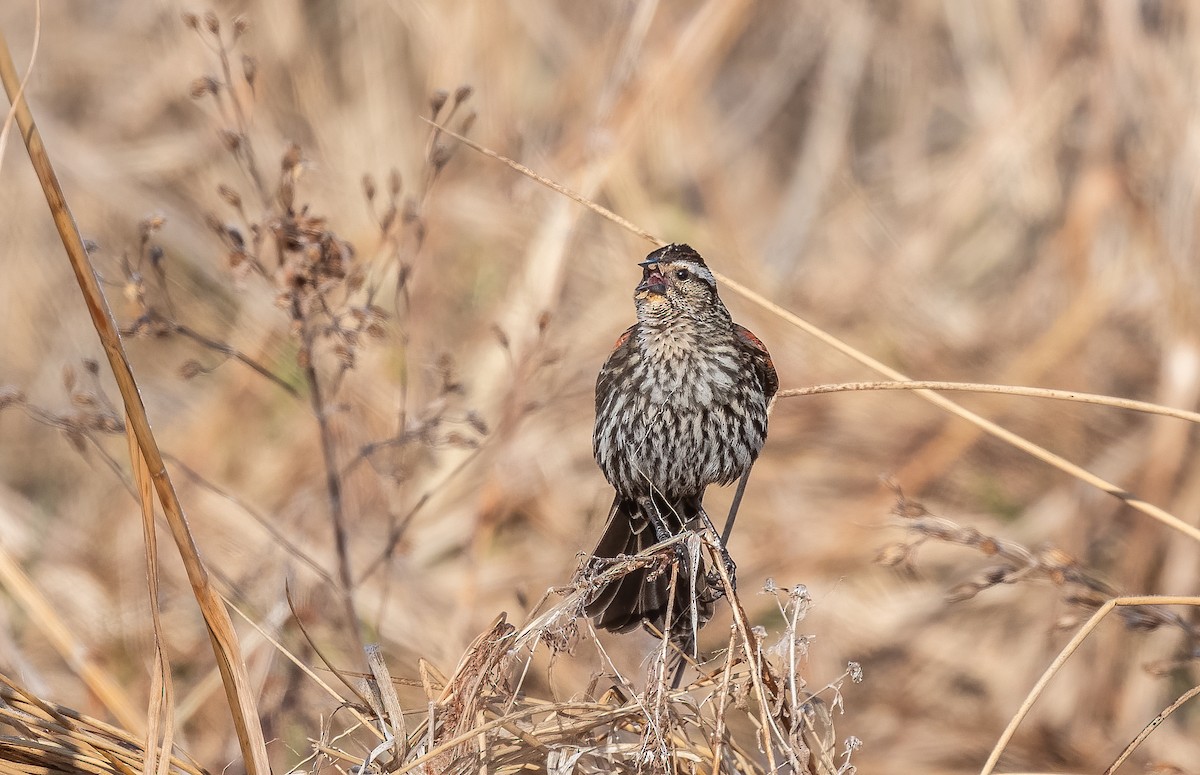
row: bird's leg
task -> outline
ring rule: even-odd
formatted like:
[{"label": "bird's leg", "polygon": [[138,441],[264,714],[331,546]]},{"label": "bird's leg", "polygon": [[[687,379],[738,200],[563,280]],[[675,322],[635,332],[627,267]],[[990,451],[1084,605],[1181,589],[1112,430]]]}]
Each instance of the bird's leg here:
[{"label": "bird's leg", "polygon": [[674,537],[677,533],[671,530],[664,515],[660,513],[658,506],[653,497],[649,495],[637,496],[638,506],[650,523],[655,533],[656,543],[662,543]]},{"label": "bird's leg", "polygon": [[[726,538],[722,538],[720,544],[721,559],[728,574],[733,589],[736,590],[736,566],[726,546]],[[706,529],[711,531],[713,535],[718,535],[715,527],[702,505],[699,508],[699,514]],[[720,584],[719,578],[714,582],[719,589]]]},{"label": "bird's leg", "polygon": [[[671,539],[678,535],[678,531],[672,530],[671,526],[667,521],[667,516],[660,511],[658,502],[651,495],[637,496],[639,507],[650,523],[654,531],[657,543],[662,543]],[[674,548],[675,560],[681,567],[686,568],[690,567],[690,558],[686,546],[682,543],[677,543]]]}]

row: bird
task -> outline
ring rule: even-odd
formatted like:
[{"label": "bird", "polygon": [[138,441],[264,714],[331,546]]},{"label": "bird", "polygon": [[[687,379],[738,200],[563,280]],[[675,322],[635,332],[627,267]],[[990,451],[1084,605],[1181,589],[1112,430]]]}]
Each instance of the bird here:
[{"label": "bird", "polygon": [[[701,502],[709,485],[728,485],[748,473],[766,440],[769,402],[778,389],[778,377],[767,347],[748,329],[736,323],[721,300],[713,274],[700,254],[686,244],[671,244],[652,251],[641,264],[643,276],[634,293],[637,321],[621,334],[598,375],[595,392],[594,458],[615,493],[605,529],[585,567],[593,576],[622,556],[633,555],[695,527],[712,527]],[[695,634],[711,617],[721,586],[697,556],[680,565],[671,595],[672,573],[645,565],[604,583],[585,600],[584,611],[600,629],[623,633],[647,624],[668,635],[686,652],[695,648]],[[734,567],[726,552],[724,560],[731,572]]]}]

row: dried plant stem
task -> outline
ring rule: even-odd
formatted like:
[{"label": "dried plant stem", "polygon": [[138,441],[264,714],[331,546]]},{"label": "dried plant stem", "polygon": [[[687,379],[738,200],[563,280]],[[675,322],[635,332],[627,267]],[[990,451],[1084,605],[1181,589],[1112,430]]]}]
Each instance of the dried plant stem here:
[{"label": "dried plant stem", "polygon": [[26,72],[19,85],[17,92],[18,98],[11,100],[11,108],[7,113],[0,129],[0,170],[2,170],[4,154],[17,108],[17,101],[24,92],[28,81],[33,72],[39,50],[42,26],[41,8],[41,0],[35,0],[34,6],[35,14],[34,29],[29,62],[26,68]]},{"label": "dried plant stem", "polygon": [[1171,417],[1200,424],[1200,413],[1147,402],[1082,392],[1020,386],[934,381],[879,381],[827,384],[779,391],[775,398],[786,398],[840,392],[891,390],[930,390],[993,393],[1093,404]]},{"label": "dried plant stem", "polygon": [[465,136],[427,118],[422,117],[423,121],[481,154],[499,161],[522,174],[549,188],[624,228],[634,234],[661,247],[666,244],[635,224],[572,190],[544,176],[521,164],[479,144]]},{"label": "dried plant stem", "polygon": [[270,202],[271,196],[259,170],[252,144],[246,141],[250,122],[238,96],[229,59],[229,51],[217,34],[217,49],[226,86],[226,92],[233,109],[237,127],[242,135],[242,141],[238,147],[238,153],[244,160],[245,167],[264,205]]},{"label": "dried plant stem", "polygon": [[1105,771],[1104,775],[1113,775],[1116,771],[1128,758],[1139,745],[1168,717],[1185,703],[1200,694],[1200,684],[1186,691],[1169,706],[1159,713],[1126,747],[1114,762]]},{"label": "dried plant stem", "polygon": [[175,733],[176,718],[174,693],[170,662],[166,652],[166,637],[162,622],[160,603],[157,537],[154,516],[154,495],[150,472],[129,424],[126,424],[126,434],[133,478],[136,486],[142,519],[148,588],[148,599],[151,615],[154,646],[154,656],[151,676],[143,775],[168,775]]},{"label": "dried plant stem", "polygon": [[301,327],[301,338],[307,357],[302,360],[303,370],[308,387],[312,410],[317,420],[325,468],[326,487],[329,501],[338,565],[339,586],[348,627],[351,631],[357,654],[363,654],[365,647],[353,594],[354,582],[352,566],[349,554],[349,538],[345,514],[341,480],[337,463],[335,443],[312,354],[312,338],[309,326],[298,295],[293,292],[291,310],[293,318]]},{"label": "dried plant stem", "polygon": [[779,729],[772,708],[779,707],[780,690],[766,665],[760,644],[750,624],[731,577],[722,559],[719,537],[707,538],[706,543],[713,565],[719,574],[732,612],[734,624],[740,636],[752,683],[758,696],[762,713],[763,746],[768,758],[769,771],[777,772],[774,754],[774,746],[771,741],[772,731],[787,748],[788,736]]},{"label": "dried plant stem", "polygon": [[730,688],[736,648],[737,631],[736,627],[730,627],[730,638],[726,650],[726,659],[721,674],[721,680],[719,692],[719,703],[716,715],[716,721],[711,743],[713,753],[712,770],[714,774],[721,772],[721,760],[726,722],[727,707],[731,693]]},{"label": "dried plant stem", "polygon": [[[1200,542],[1200,528],[1188,524],[1160,507],[1146,501],[1067,460],[929,389],[915,389],[916,393],[930,403],[975,425],[979,428],[1042,461],[1120,500],[1132,508]],[[861,364],[895,381],[911,382],[907,376],[793,313],[742,284],[714,270],[713,277],[739,295]],[[622,217],[569,189],[534,172],[528,168],[429,120],[432,125],[482,154],[500,161],[515,170],[564,195],[659,247],[666,243]]]},{"label": "dried plant stem", "polygon": [[241,655],[240,645],[228,613],[212,585],[207,568],[200,555],[154,436],[115,322],[70,211],[27,103],[18,95],[19,81],[5,38],[0,33],[0,78],[16,110],[16,119],[33,166],[41,183],[54,221],[123,399],[127,419],[149,471],[206,625],[219,669],[248,775],[269,775],[270,770],[254,694]]},{"label": "dried plant stem", "polygon": [[211,338],[183,324],[171,322],[171,329],[175,332],[225,356],[236,359],[273,383],[294,398],[299,398],[299,391],[293,386],[261,364],[230,345]]},{"label": "dried plant stem", "polygon": [[1028,714],[1051,679],[1106,616],[1116,607],[1133,606],[1185,605],[1200,607],[1200,597],[1160,596],[1114,597],[1102,605],[1063,648],[1038,680],[998,740],[979,775],[990,775],[1007,745],[1011,740],[1018,726]]},{"label": "dried plant stem", "polygon": [[198,486],[236,506],[264,529],[275,542],[290,556],[298,560],[320,578],[323,582],[332,586],[337,583],[329,572],[314,558],[289,538],[282,529],[268,517],[234,494],[217,485],[189,466],[176,456],[169,453],[164,453],[164,459],[174,465],[191,481]]}]

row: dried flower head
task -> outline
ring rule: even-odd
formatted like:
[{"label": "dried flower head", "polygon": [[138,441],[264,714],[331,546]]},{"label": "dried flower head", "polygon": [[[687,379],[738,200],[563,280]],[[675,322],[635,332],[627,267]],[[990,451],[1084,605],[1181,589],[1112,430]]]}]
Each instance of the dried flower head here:
[{"label": "dried flower head", "polygon": [[448,98],[448,93],[444,90],[438,89],[430,96],[430,105],[433,119],[436,120],[438,116],[445,104]]},{"label": "dried flower head", "polygon": [[235,208],[240,209],[242,205],[242,200],[239,194],[229,186],[224,184],[219,184],[218,189],[219,196],[228,204]]},{"label": "dried flower head", "polygon": [[248,85],[253,89],[255,86],[258,69],[257,59],[249,55],[243,55],[242,62],[243,75]]},{"label": "dried flower head", "polygon": [[242,142],[242,136],[236,131],[227,128],[223,128],[218,132],[222,142],[227,151],[235,152],[240,149]]},{"label": "dried flower head", "polygon": [[194,99],[201,99],[210,94],[215,95],[219,92],[219,82],[210,76],[202,76],[193,80],[189,90],[190,96]]}]

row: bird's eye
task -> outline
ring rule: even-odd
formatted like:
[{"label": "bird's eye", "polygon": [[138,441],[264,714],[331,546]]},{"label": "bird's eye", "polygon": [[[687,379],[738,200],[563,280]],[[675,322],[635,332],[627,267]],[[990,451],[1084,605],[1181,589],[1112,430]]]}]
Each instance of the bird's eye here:
[{"label": "bird's eye", "polygon": [[682,281],[686,281],[691,277],[691,273],[686,269],[681,268],[674,271],[674,275],[677,280]]}]

